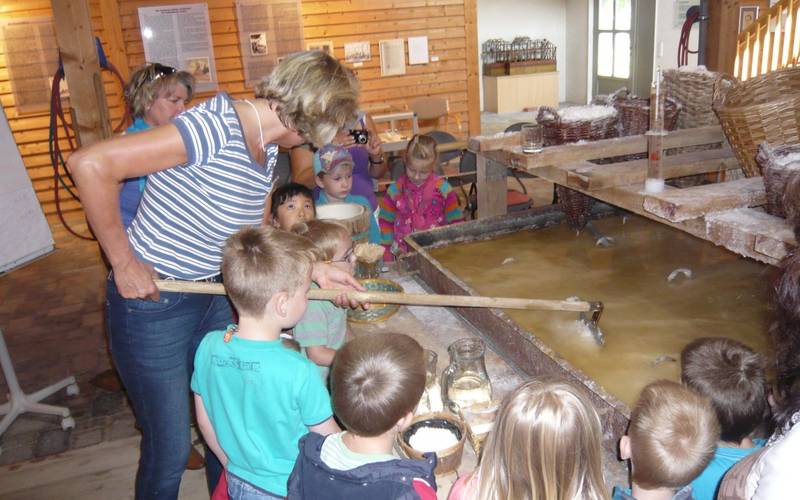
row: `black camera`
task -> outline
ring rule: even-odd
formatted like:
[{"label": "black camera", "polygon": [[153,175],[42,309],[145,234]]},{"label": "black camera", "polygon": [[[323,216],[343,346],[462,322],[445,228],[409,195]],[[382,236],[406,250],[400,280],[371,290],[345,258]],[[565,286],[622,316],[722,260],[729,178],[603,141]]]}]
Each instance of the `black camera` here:
[{"label": "black camera", "polygon": [[354,130],[350,130],[350,134],[353,138],[355,143],[360,145],[364,145],[368,144],[369,138],[369,134],[367,130],[359,129]]}]

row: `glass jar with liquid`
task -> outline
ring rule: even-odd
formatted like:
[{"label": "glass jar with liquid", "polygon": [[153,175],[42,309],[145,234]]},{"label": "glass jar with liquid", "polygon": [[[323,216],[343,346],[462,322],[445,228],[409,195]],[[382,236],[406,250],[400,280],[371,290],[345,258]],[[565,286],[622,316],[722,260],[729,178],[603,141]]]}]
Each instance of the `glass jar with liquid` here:
[{"label": "glass jar with liquid", "polygon": [[450,356],[450,365],[442,372],[442,396],[444,403],[448,409],[457,414],[459,410],[480,403],[488,403],[491,399],[491,385],[485,365],[485,345],[480,339],[464,338],[456,341],[447,348]]}]

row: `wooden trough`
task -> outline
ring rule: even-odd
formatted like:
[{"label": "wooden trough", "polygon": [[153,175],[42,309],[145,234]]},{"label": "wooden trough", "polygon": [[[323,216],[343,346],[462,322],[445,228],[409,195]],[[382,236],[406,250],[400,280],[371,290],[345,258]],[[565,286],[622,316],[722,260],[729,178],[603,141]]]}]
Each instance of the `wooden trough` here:
[{"label": "wooden trough", "polygon": [[[645,153],[647,149],[646,137],[642,135],[550,147],[537,154],[522,154],[518,132],[499,136],[471,138],[468,148],[477,154],[478,170],[478,204],[480,217],[505,214],[506,168],[511,167],[576,190],[605,202],[682,230],[739,254],[775,266],[796,244],[791,227],[781,218],[767,214],[760,207],[767,202],[762,177],[738,179],[685,188],[668,186],[662,193],[652,194],[643,192],[648,161],[642,159],[626,160],[626,156]],[[662,162],[665,180],[701,174],[718,174],[718,178],[726,178],[725,171],[738,169],[739,165],[727,143],[719,125],[671,132],[663,140],[667,154]],[[620,161],[597,165],[588,160],[623,157]]]}]

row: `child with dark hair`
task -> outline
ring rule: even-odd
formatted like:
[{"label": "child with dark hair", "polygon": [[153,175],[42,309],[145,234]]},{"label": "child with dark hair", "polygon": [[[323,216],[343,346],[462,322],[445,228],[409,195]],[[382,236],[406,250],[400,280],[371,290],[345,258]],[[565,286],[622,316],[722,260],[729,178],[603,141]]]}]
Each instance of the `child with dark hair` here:
[{"label": "child with dark hair", "polygon": [[290,477],[288,487],[290,499],[330,500],[347,498],[376,499],[436,499],[434,471],[437,462],[434,454],[426,454],[426,460],[400,459],[392,454],[393,444],[398,433],[405,429],[413,419],[413,412],[423,393],[426,373],[424,351],[416,341],[404,334],[382,334],[378,336],[364,336],[347,343],[337,352],[331,371],[331,388],[334,412],[348,430],[327,437],[311,432],[300,440],[300,454]]},{"label": "child with dark hair", "polygon": [[307,187],[298,183],[288,183],[276,189],[271,196],[271,219],[273,225],[282,229],[288,231],[296,224],[302,222],[304,223],[316,219],[315,205],[312,191]]},{"label": "child with dark hair", "polygon": [[615,486],[612,498],[616,500],[646,499],[653,500],[689,500],[693,498],[690,484],[705,468],[713,456],[719,436],[719,426],[709,401],[676,382],[661,380],[647,385],[642,391],[631,412],[630,424],[627,434],[620,440],[620,457],[630,461],[632,489],[625,489]]},{"label": "child with dark hair", "polygon": [[751,434],[765,421],[769,411],[764,365],[761,356],[742,343],[729,338],[700,338],[687,345],[681,353],[681,378],[684,385],[710,400],[720,425],[721,435],[714,457],[704,471],[691,484],[695,500],[713,500],[724,474],[741,459],[763,446],[764,440],[751,440]]}]

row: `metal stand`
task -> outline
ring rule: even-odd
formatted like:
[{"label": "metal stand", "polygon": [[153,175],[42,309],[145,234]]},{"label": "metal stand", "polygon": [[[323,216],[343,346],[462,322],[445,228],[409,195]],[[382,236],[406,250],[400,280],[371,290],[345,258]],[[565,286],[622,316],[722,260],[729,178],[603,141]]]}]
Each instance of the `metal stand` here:
[{"label": "metal stand", "polygon": [[71,376],[31,394],[26,394],[22,391],[12,364],[6,343],[0,329],[0,362],[9,390],[8,402],[0,405],[0,415],[5,415],[0,423],[0,436],[4,433],[18,416],[27,412],[62,416],[61,425],[62,429],[66,430],[75,426],[75,421],[70,415],[69,408],[39,403],[44,399],[66,387],[67,394],[73,396],[79,394],[79,387],[74,376]]}]

